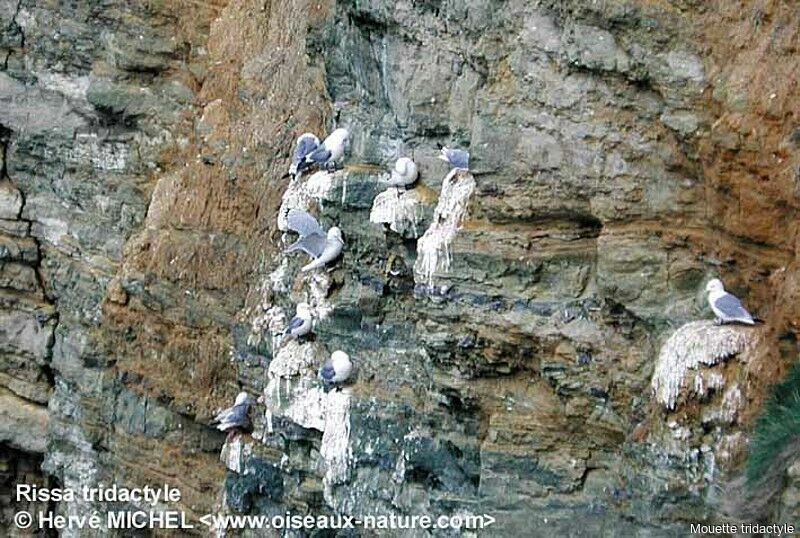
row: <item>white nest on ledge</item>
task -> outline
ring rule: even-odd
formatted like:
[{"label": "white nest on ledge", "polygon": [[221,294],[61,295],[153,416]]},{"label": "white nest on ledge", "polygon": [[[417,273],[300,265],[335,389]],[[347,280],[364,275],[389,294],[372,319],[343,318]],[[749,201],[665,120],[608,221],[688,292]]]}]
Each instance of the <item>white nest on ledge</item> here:
[{"label": "white nest on ledge", "polygon": [[[747,354],[757,339],[757,330],[739,325],[717,325],[708,319],[685,324],[669,337],[662,347],[657,360],[651,383],[654,395],[659,402],[670,410],[675,409],[680,392],[685,389],[688,370],[700,370],[702,365],[711,367],[738,355],[743,362],[747,362]],[[725,382],[721,372],[708,371],[704,377],[701,371],[695,378],[691,388],[699,396],[704,396],[708,391],[722,388]]]}]

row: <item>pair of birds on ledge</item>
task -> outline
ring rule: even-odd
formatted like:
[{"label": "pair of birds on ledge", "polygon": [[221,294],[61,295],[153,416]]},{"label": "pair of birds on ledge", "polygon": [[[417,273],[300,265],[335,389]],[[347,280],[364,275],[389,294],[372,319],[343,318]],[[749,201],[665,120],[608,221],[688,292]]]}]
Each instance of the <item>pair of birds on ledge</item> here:
[{"label": "pair of birds on ledge", "polygon": [[[237,431],[252,431],[252,425],[249,411],[254,402],[247,392],[242,391],[236,397],[234,405],[219,412],[212,421],[218,430],[234,435]],[[330,357],[319,370],[319,376],[325,386],[339,385],[349,378],[353,369],[353,365],[347,353],[337,350],[332,353]]]},{"label": "pair of birds on ledge", "polygon": [[[330,358],[323,364],[318,373],[319,378],[326,386],[339,385],[347,380],[350,376],[353,370],[353,365],[348,354],[338,349],[332,353]],[[295,316],[291,319],[286,328],[283,335],[282,341],[293,339],[299,339],[309,334],[312,328],[312,313],[310,305],[306,302],[302,302],[297,304]]]}]

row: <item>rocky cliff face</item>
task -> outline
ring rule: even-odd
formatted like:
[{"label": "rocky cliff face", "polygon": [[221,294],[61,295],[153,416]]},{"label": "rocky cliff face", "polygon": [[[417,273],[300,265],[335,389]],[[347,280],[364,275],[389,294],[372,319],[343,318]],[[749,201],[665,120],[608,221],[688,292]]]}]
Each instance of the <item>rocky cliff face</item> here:
[{"label": "rocky cliff face", "polygon": [[[725,492],[718,487],[740,470],[752,417],[758,413],[766,389],[796,357],[798,270],[798,11],[787,3],[569,1],[355,2],[262,1],[45,4],[1,1],[0,144],[0,439],[6,476],[28,476],[42,461],[39,479],[67,485],[169,483],[183,490],[182,508],[197,516],[218,509],[254,513],[442,514],[491,513],[496,533],[685,534],[687,522],[725,520]],[[281,255],[287,239],[276,226],[280,207],[304,207],[345,232],[346,252],[331,271],[301,274],[302,257]],[[292,140],[305,130],[323,134],[335,125],[354,133],[345,170],[290,184],[284,176]],[[701,296],[704,282],[717,274],[767,323],[721,336],[703,323],[676,330],[690,320],[712,317]],[[232,399],[240,386],[260,396],[254,433],[227,444],[208,424],[215,410]],[[384,172],[401,154],[416,158],[421,180],[395,227],[397,202],[373,208]],[[313,378],[314,369],[334,349],[346,349],[359,366],[356,382],[342,393],[322,393]],[[319,319],[312,341],[278,348],[273,334],[301,299],[311,302]],[[472,175],[445,184],[446,167],[434,158],[437,141],[471,149]],[[83,514],[95,506],[65,502],[58,510]],[[798,518],[792,509],[773,507],[781,517]]]}]

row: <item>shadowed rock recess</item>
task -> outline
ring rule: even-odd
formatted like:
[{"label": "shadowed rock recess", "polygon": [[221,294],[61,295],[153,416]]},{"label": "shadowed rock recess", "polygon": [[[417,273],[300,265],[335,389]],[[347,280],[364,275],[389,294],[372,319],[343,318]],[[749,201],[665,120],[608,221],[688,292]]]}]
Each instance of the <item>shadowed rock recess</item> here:
[{"label": "shadowed rock recess", "polygon": [[[7,494],[14,483],[179,487],[189,520],[210,512],[262,514],[439,515],[491,514],[497,522],[481,534],[501,536],[683,536],[690,522],[736,521],[728,481],[740,477],[751,430],[768,390],[797,358],[796,333],[800,327],[800,267],[797,212],[800,193],[800,14],[793,2],[432,0],[422,1],[186,0],[53,2],[0,0],[0,511],[4,529],[17,508]],[[292,239],[277,228],[280,208],[301,207],[344,232],[343,257],[327,271],[300,273],[305,255],[281,253]],[[290,181],[284,174],[295,137],[307,130],[321,134],[346,126],[353,135],[345,170]],[[766,323],[751,327],[713,327],[702,289],[711,276],[718,276]],[[256,397],[253,432],[228,441],[209,424],[217,409],[232,402],[241,387]],[[336,349],[346,350],[358,367],[354,383],[340,392],[322,392],[315,370]],[[799,525],[795,459],[776,471],[787,485],[759,517]],[[309,301],[317,321],[312,338],[279,346],[277,335],[300,301]],[[421,176],[412,192],[383,194],[382,181],[399,156],[414,156]],[[472,174],[450,172],[436,157],[436,143],[470,149]],[[85,501],[51,506],[66,516],[113,508]],[[63,536],[108,535],[112,531],[72,531]],[[455,535],[456,531],[417,531],[406,535]]]}]

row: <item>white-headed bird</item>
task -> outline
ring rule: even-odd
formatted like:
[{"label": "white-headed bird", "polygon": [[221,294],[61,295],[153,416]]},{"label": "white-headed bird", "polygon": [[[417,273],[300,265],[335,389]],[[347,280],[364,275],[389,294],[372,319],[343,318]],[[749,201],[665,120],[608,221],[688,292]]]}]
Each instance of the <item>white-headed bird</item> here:
[{"label": "white-headed bird", "polygon": [[713,279],[706,285],[706,291],[708,294],[708,301],[710,306],[717,318],[717,323],[722,324],[732,322],[737,322],[749,325],[754,325],[755,321],[751,315],[744,307],[739,299],[725,291],[723,284],[719,279]]}]

